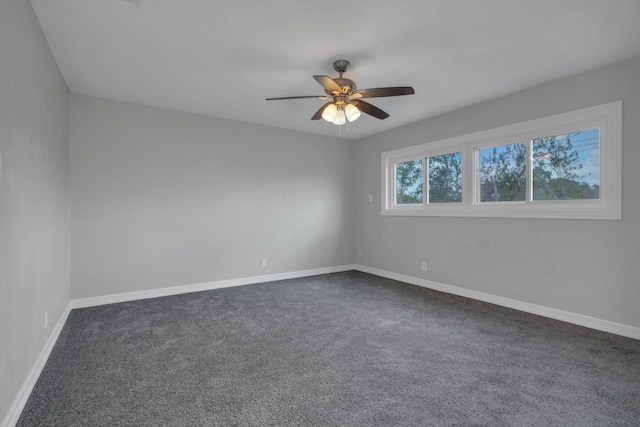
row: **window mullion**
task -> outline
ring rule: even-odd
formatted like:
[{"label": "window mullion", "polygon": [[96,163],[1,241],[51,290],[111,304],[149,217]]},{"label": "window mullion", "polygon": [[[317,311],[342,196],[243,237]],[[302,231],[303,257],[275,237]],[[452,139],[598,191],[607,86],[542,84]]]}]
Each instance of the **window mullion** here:
[{"label": "window mullion", "polygon": [[473,191],[472,196],[472,204],[475,205],[479,203],[481,198],[480,193],[480,166],[479,161],[480,157],[479,153],[479,149],[474,147],[472,150],[472,187]]},{"label": "window mullion", "polygon": [[429,158],[424,155],[423,156],[423,165],[424,163],[423,172],[423,178],[422,182],[423,186],[423,205],[428,205],[429,201],[429,189],[428,176],[429,162]]},{"label": "window mullion", "polygon": [[527,138],[526,159],[527,157],[526,166],[526,191],[525,202],[528,203],[533,200],[533,148],[532,146],[533,142],[533,138]]}]

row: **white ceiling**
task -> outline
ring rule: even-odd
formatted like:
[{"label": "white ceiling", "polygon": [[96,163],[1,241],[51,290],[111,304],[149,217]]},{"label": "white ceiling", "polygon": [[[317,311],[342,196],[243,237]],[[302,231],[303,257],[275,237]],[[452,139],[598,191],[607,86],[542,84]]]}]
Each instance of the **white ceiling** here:
[{"label": "white ceiling", "polygon": [[[357,139],[513,92],[640,55],[640,0],[495,0],[390,0],[386,1],[244,0],[31,0],[68,88],[73,92],[328,136]],[[331,62],[343,58],[351,61],[351,70],[344,74],[362,88],[411,85],[416,95],[369,100],[391,116],[383,121],[366,115],[344,127],[309,119],[324,102],[316,99],[265,101],[267,97],[325,94],[312,75],[321,74],[337,77]]]}]

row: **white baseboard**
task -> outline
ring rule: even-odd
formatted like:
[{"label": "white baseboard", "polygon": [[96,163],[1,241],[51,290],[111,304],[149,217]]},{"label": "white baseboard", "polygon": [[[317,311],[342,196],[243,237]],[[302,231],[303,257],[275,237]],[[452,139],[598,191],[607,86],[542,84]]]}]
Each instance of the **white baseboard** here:
[{"label": "white baseboard", "polygon": [[353,269],[363,272],[411,284],[443,292],[461,296],[498,305],[582,326],[610,333],[640,340],[640,328],[566,311],[507,298],[432,281],[356,264]]},{"label": "white baseboard", "polygon": [[186,285],[124,293],[95,297],[76,299],[71,301],[71,308],[83,308],[108,304],[160,297],[231,287],[282,280],[313,276],[317,275],[347,271],[356,269],[354,265],[346,265],[342,266],[330,267],[292,272],[248,277]]},{"label": "white baseboard", "polygon": [[0,423],[0,427],[6,427],[13,426],[17,423],[24,408],[32,392],[43,369],[72,309],[71,305],[69,302],[51,332],[43,348],[37,358],[35,363],[11,405],[5,417]]},{"label": "white baseboard", "polygon": [[156,289],[72,300],[70,304],[72,308],[81,308],[130,301],[231,287],[332,273],[355,270],[427,288],[494,304],[594,329],[640,340],[640,328],[596,318],[580,314],[494,295],[392,272],[356,264],[340,266],[241,278]]}]

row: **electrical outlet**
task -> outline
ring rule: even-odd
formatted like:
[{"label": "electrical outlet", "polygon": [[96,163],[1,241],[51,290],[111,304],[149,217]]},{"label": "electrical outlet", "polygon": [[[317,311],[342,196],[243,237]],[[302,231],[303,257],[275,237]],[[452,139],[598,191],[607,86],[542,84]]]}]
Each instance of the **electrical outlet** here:
[{"label": "electrical outlet", "polygon": [[261,263],[261,267],[267,267],[267,259],[262,259]]},{"label": "electrical outlet", "polygon": [[45,311],[44,316],[44,325],[45,329],[48,328],[49,320],[49,312],[47,311]]},{"label": "electrical outlet", "polygon": [[428,271],[427,270],[427,264],[426,262],[422,262],[421,266],[421,270],[424,272]]},{"label": "electrical outlet", "polygon": [[358,256],[361,257],[363,256],[363,253],[361,249],[359,249],[358,252]]},{"label": "electrical outlet", "polygon": [[370,203],[374,200],[373,199],[372,195],[369,195],[368,198],[369,203]]}]

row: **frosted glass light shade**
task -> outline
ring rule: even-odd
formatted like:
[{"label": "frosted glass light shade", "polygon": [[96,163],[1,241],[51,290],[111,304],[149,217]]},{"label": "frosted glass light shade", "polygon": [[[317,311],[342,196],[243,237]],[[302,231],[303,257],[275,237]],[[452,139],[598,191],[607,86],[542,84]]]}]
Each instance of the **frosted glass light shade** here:
[{"label": "frosted glass light shade", "polygon": [[338,125],[342,125],[346,123],[346,118],[344,110],[338,110],[334,122],[333,120],[333,124]]},{"label": "frosted glass light shade", "polygon": [[332,103],[325,108],[322,114],[322,118],[327,121],[333,123],[336,118],[338,112],[337,107],[336,105]]},{"label": "frosted glass light shade", "polygon": [[350,122],[352,122],[359,118],[361,114],[360,110],[354,105],[352,104],[347,104],[345,107],[344,112],[346,116],[346,119]]}]

